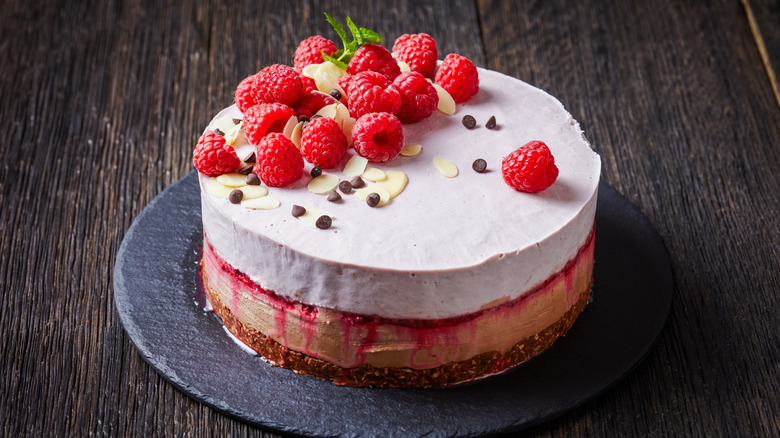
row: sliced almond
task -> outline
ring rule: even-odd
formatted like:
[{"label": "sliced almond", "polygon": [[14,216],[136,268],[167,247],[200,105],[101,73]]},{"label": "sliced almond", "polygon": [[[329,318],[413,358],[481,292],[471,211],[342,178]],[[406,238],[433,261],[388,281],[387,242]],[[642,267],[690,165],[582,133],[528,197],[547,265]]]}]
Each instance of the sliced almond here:
[{"label": "sliced almond", "polygon": [[400,155],[408,157],[416,156],[419,155],[422,149],[422,146],[418,144],[414,144],[416,145],[408,145],[403,147],[400,152]]},{"label": "sliced almond", "polygon": [[208,193],[217,198],[226,199],[228,198],[231,191],[235,189],[234,187],[226,186],[218,182],[216,178],[209,178],[205,184],[206,189]]},{"label": "sliced almond", "polygon": [[385,188],[388,192],[391,199],[397,197],[405,188],[408,182],[408,176],[403,172],[396,170],[386,170],[387,179],[376,183]]},{"label": "sliced almond", "polygon": [[372,167],[367,167],[361,176],[370,181],[375,182],[385,180],[387,177],[386,173],[380,169]]},{"label": "sliced almond", "polygon": [[231,173],[218,176],[216,179],[217,182],[225,186],[236,188],[246,185],[247,177],[248,176],[237,173]]},{"label": "sliced almond", "polygon": [[321,108],[315,115],[319,115],[323,117],[335,118],[337,114],[337,110],[336,107],[339,103],[335,103],[333,104],[327,105]]},{"label": "sliced almond", "polygon": [[321,64],[310,64],[306,66],[302,69],[301,75],[313,79]]},{"label": "sliced almond", "polygon": [[343,120],[342,130],[347,138],[347,142],[350,147],[353,143],[352,137],[352,133],[356,120],[355,118],[349,117]]},{"label": "sliced almond", "polygon": [[397,63],[399,67],[401,72],[407,72],[411,71],[411,68],[408,63],[399,59],[398,61],[397,59]]},{"label": "sliced almond", "polygon": [[245,200],[259,198],[267,195],[269,191],[265,187],[257,185],[248,185],[237,188],[243,192],[243,199]]},{"label": "sliced almond", "polygon": [[293,130],[298,123],[298,121],[297,117],[293,115],[288,120],[282,132],[285,137],[289,139],[291,138]]},{"label": "sliced almond", "polygon": [[278,208],[280,205],[280,201],[272,197],[268,196],[261,197],[242,200],[241,205],[246,208],[253,209],[257,209],[266,210]]},{"label": "sliced almond", "polygon": [[300,149],[301,145],[302,131],[304,122],[300,122],[295,125],[295,126],[292,132],[290,139],[295,145],[296,147]]},{"label": "sliced almond", "polygon": [[329,94],[331,90],[335,89],[339,91],[344,97],[346,94],[342,88],[338,83],[338,78],[327,73],[318,71],[315,75],[314,80],[316,86],[318,90]]},{"label": "sliced almond", "polygon": [[308,226],[316,229],[316,221],[320,216],[327,215],[332,218],[334,216],[325,211],[315,207],[305,206],[306,211],[303,215],[298,217],[299,220]]},{"label": "sliced almond", "polygon": [[336,78],[340,78],[346,74],[346,71],[341,69],[337,65],[330,61],[326,61],[318,65],[317,73],[324,73]]},{"label": "sliced almond", "polygon": [[227,131],[226,131],[224,136],[227,144],[234,146],[243,134],[242,126],[243,128],[243,122],[239,122],[241,123],[235,125]]},{"label": "sliced almond", "polygon": [[312,179],[307,186],[309,191],[315,194],[326,194],[336,188],[339,182],[339,176],[332,174],[324,174]]},{"label": "sliced almond", "polygon": [[214,129],[218,129],[224,134],[231,130],[235,125],[232,117],[222,117],[222,118],[215,120],[212,126]]},{"label": "sliced almond", "polygon": [[362,175],[366,168],[368,161],[366,158],[357,155],[353,155],[350,159],[345,166],[343,172],[347,177],[351,178]]},{"label": "sliced almond", "polygon": [[368,196],[372,193],[377,193],[380,197],[380,202],[377,206],[383,206],[390,202],[391,198],[390,194],[386,188],[378,183],[369,183],[367,186],[359,189],[354,192],[356,197],[361,200],[365,202]]},{"label": "sliced almond", "polygon": [[458,168],[453,162],[448,159],[441,157],[433,157],[433,163],[436,169],[444,176],[448,178],[455,178],[458,174]]},{"label": "sliced almond", "polygon": [[339,124],[339,126],[343,128],[345,120],[351,118],[349,110],[345,105],[339,102],[335,105],[336,112],[335,119]]},{"label": "sliced almond", "polygon": [[450,94],[443,88],[438,84],[434,82],[433,85],[437,93],[439,99],[437,109],[442,112],[448,115],[454,114],[456,110],[456,105],[454,100]]}]

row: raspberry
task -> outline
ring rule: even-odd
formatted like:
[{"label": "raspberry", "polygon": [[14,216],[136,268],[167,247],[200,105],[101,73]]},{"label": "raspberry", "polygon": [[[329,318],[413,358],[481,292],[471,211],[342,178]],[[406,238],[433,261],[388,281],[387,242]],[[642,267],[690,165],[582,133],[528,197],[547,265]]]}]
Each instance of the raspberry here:
[{"label": "raspberry", "polygon": [[403,123],[414,123],[424,119],[431,115],[438,105],[438,95],[433,85],[426,80],[423,75],[417,72],[405,72],[398,76],[394,81],[394,85],[399,89],[401,96],[401,106],[397,114],[398,119]]},{"label": "raspberry", "polygon": [[458,103],[464,102],[477,93],[479,86],[479,80],[477,68],[471,61],[464,57],[456,54],[449,54],[445,58],[441,66],[436,74],[435,82],[444,88],[453,98]]},{"label": "raspberry", "polygon": [[365,44],[357,50],[347,67],[347,73],[354,75],[366,71],[374,71],[384,75],[391,81],[401,73],[400,68],[390,52],[385,47],[375,44]]},{"label": "raspberry", "polygon": [[292,108],[298,116],[305,116],[310,118],[326,105],[336,103],[336,100],[331,96],[321,92],[317,91],[306,95],[294,104]]},{"label": "raspberry", "polygon": [[317,91],[318,89],[314,80],[314,79],[305,76],[301,76],[301,78],[304,88],[304,96],[314,91]]},{"label": "raspberry", "polygon": [[319,35],[314,35],[302,41],[297,48],[294,55],[294,67],[298,72],[302,72],[304,67],[311,64],[318,64],[323,62],[322,51],[329,56],[338,50],[335,43]]},{"label": "raspberry", "polygon": [[554,183],[557,178],[559,171],[554,162],[554,158],[546,144],[540,141],[531,141],[505,157],[502,163],[502,174],[506,183],[517,190],[527,192],[537,192],[545,189]]},{"label": "raspberry", "polygon": [[392,50],[394,56],[408,64],[412,70],[420,73],[425,77],[432,78],[438,61],[438,53],[435,41],[432,37],[424,33],[411,35],[407,34],[402,35],[396,39]]},{"label": "raspberry", "polygon": [[241,162],[232,146],[226,144],[224,137],[213,132],[207,132],[201,136],[193,152],[193,163],[198,171],[208,176],[213,177],[236,171],[240,166]]},{"label": "raspberry", "polygon": [[347,139],[338,123],[334,119],[326,117],[321,117],[311,120],[307,125],[303,132],[301,140],[301,152],[306,160],[315,165],[320,165],[323,169],[332,168],[339,164],[346,153],[348,146]]},{"label": "raspberry", "polygon": [[282,103],[286,105],[290,105],[294,103],[302,97],[304,93],[304,86],[299,73],[290,67],[278,64],[275,64],[264,68],[255,75],[255,80],[252,86],[252,90],[256,103]]},{"label": "raspberry", "polygon": [[239,110],[243,113],[250,107],[256,104],[252,90],[252,85],[255,79],[255,75],[250,75],[239,84],[235,92],[235,101]]},{"label": "raspberry", "polygon": [[375,112],[386,112],[394,114],[400,109],[401,103],[401,96],[396,86],[391,83],[386,77],[379,73],[371,71],[367,71],[356,74],[352,77],[349,86],[348,100],[352,117],[359,118],[365,114]]},{"label": "raspberry", "polygon": [[369,113],[359,118],[354,125],[352,134],[353,142],[353,146],[358,154],[372,161],[386,161],[397,156],[403,146],[404,138],[402,125],[396,116],[388,113]]},{"label": "raspberry", "polygon": [[297,181],[302,176],[304,165],[303,158],[295,145],[281,133],[271,133],[264,137],[256,147],[256,157],[255,172],[262,181],[269,186],[274,187],[284,187]]},{"label": "raspberry", "polygon": [[295,112],[289,107],[280,103],[263,103],[250,107],[244,114],[244,119],[243,126],[245,134],[252,144],[257,145],[267,133],[278,132],[282,132],[289,118],[295,116]]},{"label": "raspberry", "polygon": [[349,86],[351,82],[353,76],[347,73],[342,76],[342,77],[338,79],[338,83],[347,95],[348,95],[349,91]]}]

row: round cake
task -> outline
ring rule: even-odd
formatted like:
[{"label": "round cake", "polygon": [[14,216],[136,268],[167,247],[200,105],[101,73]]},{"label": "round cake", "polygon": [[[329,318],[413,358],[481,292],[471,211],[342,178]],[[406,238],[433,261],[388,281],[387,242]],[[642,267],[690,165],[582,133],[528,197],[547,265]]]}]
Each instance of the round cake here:
[{"label": "round cake", "polygon": [[[216,116],[206,130],[227,136],[241,162],[242,172],[233,171],[220,176],[200,175],[204,240],[201,271],[206,295],[215,312],[234,336],[272,364],[343,385],[389,387],[446,387],[498,374],[542,352],[569,329],[588,301],[593,280],[594,222],[600,163],[577,123],[554,97],[517,79],[480,68],[477,94],[447,111],[437,110],[419,122],[404,124],[402,154],[383,162],[366,161],[351,147],[334,168],[321,170],[306,162],[300,179],[282,188],[261,183],[250,173],[258,146],[244,136],[244,115],[235,104]],[[515,190],[503,178],[502,161],[518,148],[532,141],[543,141],[554,158],[559,175],[547,189],[532,193]],[[295,127],[297,119],[289,122],[283,132],[295,138]],[[353,119],[338,123],[347,132]],[[378,194],[378,205],[370,206],[372,194]],[[345,189],[343,181],[355,184]]]}]

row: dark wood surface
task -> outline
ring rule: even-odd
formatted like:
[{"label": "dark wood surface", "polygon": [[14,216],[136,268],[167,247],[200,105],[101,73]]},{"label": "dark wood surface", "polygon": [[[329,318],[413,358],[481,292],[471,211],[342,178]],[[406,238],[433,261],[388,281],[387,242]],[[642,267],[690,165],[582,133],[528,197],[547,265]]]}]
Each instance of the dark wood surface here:
[{"label": "dark wood surface", "polygon": [[441,55],[458,51],[480,65],[518,77],[557,96],[581,124],[603,161],[603,179],[634,203],[651,219],[669,249],[676,285],[671,316],[653,352],[632,374],[605,394],[559,418],[526,431],[532,436],[780,436],[780,99],[776,97],[780,33],[778,1],[720,0],[709,2],[651,1],[390,1],[386,2],[236,1],[217,4],[182,2],[53,2],[6,0],[0,4],[0,119],[4,128],[0,153],[0,425],[1,435],[278,436],[236,421],[195,402],[171,386],[144,362],[122,329],[113,302],[112,273],[116,252],[130,223],[157,194],[191,170],[191,152],[200,131],[216,111],[232,102],[232,92],[239,81],[268,63],[289,62],[297,42],[316,32],[334,38],[320,12],[353,17],[359,24],[379,31],[390,41],[402,33],[428,32],[437,39]]}]

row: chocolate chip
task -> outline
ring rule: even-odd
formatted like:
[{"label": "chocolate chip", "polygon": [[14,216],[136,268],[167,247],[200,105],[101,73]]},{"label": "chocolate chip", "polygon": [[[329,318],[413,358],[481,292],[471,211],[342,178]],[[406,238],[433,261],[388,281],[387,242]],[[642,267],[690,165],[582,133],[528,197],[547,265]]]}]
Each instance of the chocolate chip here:
[{"label": "chocolate chip", "polygon": [[337,202],[341,200],[342,198],[340,194],[336,191],[334,190],[330,192],[327,198],[328,201],[333,202]]},{"label": "chocolate chip", "polygon": [[244,175],[249,175],[254,170],[254,166],[250,164],[243,167],[238,170],[238,173]]},{"label": "chocolate chip", "polygon": [[229,201],[234,204],[239,204],[242,200],[244,195],[242,191],[238,189],[235,189],[230,192],[229,197]]},{"label": "chocolate chip", "polygon": [[248,157],[243,160],[247,163],[256,163],[256,157],[255,152],[252,152],[249,157]]},{"label": "chocolate chip", "polygon": [[344,180],[339,183],[338,188],[345,194],[350,194],[352,191],[353,187],[351,183],[348,181]]},{"label": "chocolate chip", "polygon": [[327,229],[331,227],[332,223],[332,219],[330,216],[326,215],[321,215],[317,220],[315,224],[317,228],[322,229]]},{"label": "chocolate chip", "polygon": [[322,169],[321,165],[315,165],[312,169],[310,173],[313,178],[315,178],[321,175],[322,175]]},{"label": "chocolate chip", "polygon": [[251,173],[247,175],[247,182],[246,180],[247,185],[258,185],[262,184],[258,176],[254,173]]},{"label": "chocolate chip", "polygon": [[491,116],[489,120],[486,122],[485,127],[489,129],[493,129],[496,128],[496,120],[495,116]]},{"label": "chocolate chip", "polygon": [[476,126],[476,121],[474,117],[470,115],[466,115],[462,118],[462,122],[465,127],[469,129],[474,129]]},{"label": "chocolate chip", "polygon": [[214,128],[214,132],[216,135],[223,136],[224,136],[224,134],[220,129],[216,128],[215,130]]},{"label": "chocolate chip", "polygon": [[381,199],[379,194],[375,193],[372,193],[367,196],[366,200],[367,204],[371,207],[376,207],[379,203]]},{"label": "chocolate chip", "polygon": [[473,170],[479,173],[481,173],[485,172],[487,168],[487,164],[485,160],[480,158],[474,161],[472,165]]},{"label": "chocolate chip", "polygon": [[233,117],[232,121],[234,125],[237,125],[242,122],[242,119],[234,118]]},{"label": "chocolate chip", "polygon": [[329,93],[331,97],[332,97],[338,101],[340,101],[342,97],[342,96],[339,90],[337,89],[331,89]]},{"label": "chocolate chip", "polygon": [[364,187],[366,185],[364,180],[359,176],[355,176],[357,177],[352,178],[350,182],[351,186],[356,189]]},{"label": "chocolate chip", "polygon": [[307,210],[303,207],[299,205],[293,205],[292,210],[291,212],[292,216],[297,218],[305,214]]},{"label": "chocolate chip", "polygon": [[298,117],[298,121],[301,122],[306,122],[310,121],[310,119],[309,117],[305,115],[302,115]]}]

